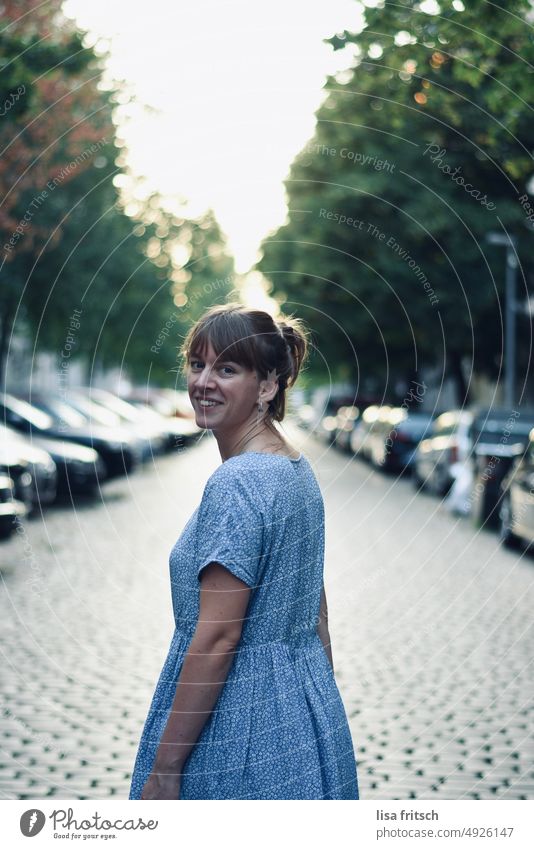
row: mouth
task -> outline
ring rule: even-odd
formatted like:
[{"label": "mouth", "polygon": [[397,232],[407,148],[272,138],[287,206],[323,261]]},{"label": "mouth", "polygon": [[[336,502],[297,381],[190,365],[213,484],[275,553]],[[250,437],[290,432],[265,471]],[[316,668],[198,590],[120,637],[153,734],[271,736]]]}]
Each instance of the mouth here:
[{"label": "mouth", "polygon": [[197,403],[201,409],[208,409],[216,406],[221,404],[223,402],[219,402],[208,399],[204,399],[196,398]]}]

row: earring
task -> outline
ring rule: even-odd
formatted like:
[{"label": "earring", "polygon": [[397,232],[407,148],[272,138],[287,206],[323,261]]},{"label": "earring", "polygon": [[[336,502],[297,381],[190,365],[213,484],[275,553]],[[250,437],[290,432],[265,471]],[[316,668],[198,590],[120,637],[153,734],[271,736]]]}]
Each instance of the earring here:
[{"label": "earring", "polygon": [[259,401],[258,404],[258,410],[259,412],[263,412],[263,401]]}]

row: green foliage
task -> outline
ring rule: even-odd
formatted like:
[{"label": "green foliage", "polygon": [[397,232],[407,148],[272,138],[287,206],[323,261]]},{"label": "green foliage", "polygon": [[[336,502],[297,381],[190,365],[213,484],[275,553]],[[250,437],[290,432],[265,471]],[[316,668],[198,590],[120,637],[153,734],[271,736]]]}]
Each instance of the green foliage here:
[{"label": "green foliage", "polygon": [[[458,13],[451,2],[440,2],[440,14],[426,14],[416,2],[388,3],[366,11],[366,28],[359,34],[346,32],[329,40],[335,50],[345,48],[356,56],[347,72],[327,82],[325,101],[318,111],[315,136],[294,161],[285,185],[290,211],[286,224],[264,243],[259,269],[272,281],[274,294],[283,290],[289,302],[301,302],[300,312],[314,327],[320,349],[335,375],[348,362],[354,376],[374,378],[384,385],[412,374],[424,363],[440,366],[459,378],[459,401],[465,393],[458,367],[460,357],[470,357],[476,371],[495,377],[499,373],[502,351],[501,315],[505,258],[502,249],[487,248],[486,232],[505,228],[517,235],[525,281],[532,276],[531,230],[518,200],[531,177],[534,128],[529,100],[534,62],[533,30],[524,22],[531,5],[525,0],[513,0],[505,9],[477,0]],[[526,367],[529,329],[525,319],[520,319],[520,354]]]},{"label": "green foliage", "polygon": [[122,366],[137,379],[173,384],[177,348],[189,322],[207,305],[222,300],[233,286],[233,264],[212,211],[191,222],[166,212],[159,197],[151,196],[132,218],[117,186],[126,173],[120,162],[113,116],[115,105],[124,101],[123,92],[102,84],[101,58],[83,45],[84,37],[60,16],[58,0],[51,0],[56,16],[33,0],[8,3],[6,11],[12,22],[0,35],[4,92],[21,91],[0,119],[0,146],[5,154],[0,163],[0,236],[2,248],[0,271],[0,376],[13,330],[30,334],[35,348],[56,354],[59,372],[63,349],[75,314],[77,327],[68,360],[83,358],[91,368]]}]

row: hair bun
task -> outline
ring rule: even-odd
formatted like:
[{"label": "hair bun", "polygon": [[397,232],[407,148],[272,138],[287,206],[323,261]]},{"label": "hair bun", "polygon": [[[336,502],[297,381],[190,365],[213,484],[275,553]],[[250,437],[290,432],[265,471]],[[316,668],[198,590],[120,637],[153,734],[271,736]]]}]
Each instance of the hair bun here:
[{"label": "hair bun", "polygon": [[223,355],[256,374],[258,379],[267,379],[274,372],[278,379],[278,387],[275,396],[269,401],[267,415],[270,421],[282,422],[286,409],[286,389],[294,385],[307,355],[308,347],[308,331],[302,320],[289,316],[283,316],[279,322],[268,312],[248,307],[236,302],[225,304],[215,304],[204,313],[189,329],[181,347],[184,375],[188,376],[190,360],[195,352],[203,352],[210,344],[217,358]]},{"label": "hair bun", "polygon": [[308,346],[306,332],[303,326],[299,320],[294,318],[284,318],[276,323],[290,351],[293,366],[291,375],[288,375],[287,381],[287,385],[291,386],[295,383],[303,363],[307,354]]}]

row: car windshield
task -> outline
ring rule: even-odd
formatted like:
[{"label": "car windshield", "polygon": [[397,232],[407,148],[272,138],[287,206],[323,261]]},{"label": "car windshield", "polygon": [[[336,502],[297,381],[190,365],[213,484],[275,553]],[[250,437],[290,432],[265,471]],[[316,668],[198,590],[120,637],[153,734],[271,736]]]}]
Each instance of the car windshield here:
[{"label": "car windshield", "polygon": [[406,434],[413,437],[421,436],[431,431],[432,417],[419,414],[410,415],[396,426],[396,429],[401,431]]},{"label": "car windshield", "polygon": [[58,420],[66,424],[70,427],[76,428],[81,427],[87,423],[87,418],[85,417],[72,407],[61,400],[52,398],[50,399],[39,399],[34,402],[36,406],[53,416]]},{"label": "car windshield", "polygon": [[32,425],[41,430],[51,429],[54,424],[53,418],[42,410],[20,399],[9,396],[5,404],[10,408],[12,412],[29,422]]},{"label": "car windshield", "polygon": [[114,396],[110,393],[95,391],[91,400],[102,407],[111,411],[116,415],[131,422],[138,422],[141,416],[141,411],[138,410],[131,404],[118,397]]},{"label": "car windshield", "polygon": [[486,422],[482,430],[478,430],[477,426],[473,424],[472,434],[474,439],[479,442],[496,443],[503,442],[504,444],[513,442],[518,439],[523,439],[528,436],[534,424],[534,422],[520,419],[493,420]]},{"label": "car windshield", "polygon": [[99,404],[77,393],[74,393],[69,396],[69,401],[78,412],[97,423],[106,426],[115,426],[120,424],[120,419],[112,412],[106,409]]}]

